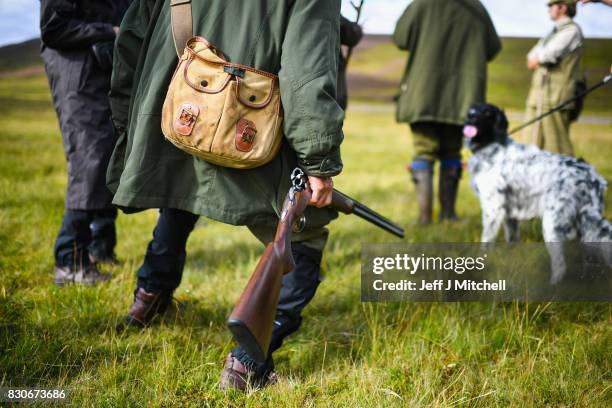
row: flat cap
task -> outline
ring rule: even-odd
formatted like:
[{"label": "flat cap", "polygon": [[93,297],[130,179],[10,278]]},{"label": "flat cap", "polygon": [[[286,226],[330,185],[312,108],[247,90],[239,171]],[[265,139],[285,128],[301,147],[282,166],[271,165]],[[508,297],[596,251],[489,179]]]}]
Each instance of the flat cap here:
[{"label": "flat cap", "polygon": [[569,6],[576,5],[577,1],[578,0],[549,0],[547,4],[549,6],[550,6],[554,4],[564,4]]}]

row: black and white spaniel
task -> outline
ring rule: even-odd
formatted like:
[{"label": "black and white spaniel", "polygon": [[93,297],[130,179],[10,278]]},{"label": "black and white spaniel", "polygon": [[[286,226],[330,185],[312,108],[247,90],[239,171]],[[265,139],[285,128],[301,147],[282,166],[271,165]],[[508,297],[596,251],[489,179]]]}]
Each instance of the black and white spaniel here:
[{"label": "black and white spaniel", "polygon": [[[550,281],[555,284],[561,281],[566,271],[562,245],[552,244],[577,239],[583,242],[612,242],[612,224],[602,217],[604,205],[604,196],[607,184],[594,168],[582,160],[541,150],[535,146],[515,143],[508,135],[508,121],[503,111],[490,104],[475,104],[470,108],[465,122],[464,133],[473,154],[469,162],[469,171],[471,175],[471,185],[481,201],[483,227],[481,241],[487,243],[493,243],[503,222],[507,242],[519,241],[518,221],[538,217],[542,219],[543,237],[550,255],[552,273]],[[606,246],[604,257],[609,266],[612,259],[612,246]]]}]

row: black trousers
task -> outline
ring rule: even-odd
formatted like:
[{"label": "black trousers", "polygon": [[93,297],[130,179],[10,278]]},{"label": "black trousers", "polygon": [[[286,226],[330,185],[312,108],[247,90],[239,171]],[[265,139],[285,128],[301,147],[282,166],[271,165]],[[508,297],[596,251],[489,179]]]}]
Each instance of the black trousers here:
[{"label": "black trousers", "polygon": [[90,264],[89,253],[98,258],[111,258],[114,254],[114,248],[116,244],[116,238],[115,221],[118,214],[115,208],[106,210],[65,210],[61,228],[55,243],[54,252],[56,266],[77,268]]},{"label": "black trousers", "polygon": [[[174,209],[162,209],[153,234],[153,238],[148,245],[143,264],[138,271],[138,286],[143,288],[150,293],[159,293],[170,296],[180,284],[184,267],[186,255],[186,242],[199,217],[188,212]],[[281,346],[285,338],[299,329],[302,321],[302,311],[314,296],[320,281],[320,265],[322,257],[322,252],[300,243],[292,243],[292,253],[295,259],[296,267],[292,272],[284,276],[279,301],[270,348],[270,354]],[[258,366],[241,348],[237,348],[231,353],[242,362],[255,370],[263,372],[269,371],[272,367],[271,358],[268,364]]]}]

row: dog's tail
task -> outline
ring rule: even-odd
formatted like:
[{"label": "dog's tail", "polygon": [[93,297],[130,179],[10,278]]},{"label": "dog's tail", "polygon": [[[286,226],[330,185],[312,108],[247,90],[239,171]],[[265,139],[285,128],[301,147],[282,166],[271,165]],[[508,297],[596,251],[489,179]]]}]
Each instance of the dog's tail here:
[{"label": "dog's tail", "polygon": [[581,193],[586,202],[579,214],[578,221],[581,234],[581,240],[586,243],[592,243],[587,250],[598,255],[605,265],[612,267],[612,223],[603,217],[604,203],[604,198],[607,185],[606,181],[593,170],[590,171],[590,180],[582,186]]},{"label": "dog's tail", "polygon": [[579,187],[579,193],[584,201],[578,219],[581,236],[583,242],[612,242],[612,224],[607,220],[603,216],[605,192],[607,187],[606,181],[591,168],[589,172],[589,176]]},{"label": "dog's tail", "polygon": [[594,211],[582,211],[579,219],[582,242],[612,242],[612,223],[606,219],[602,217],[601,213]]}]

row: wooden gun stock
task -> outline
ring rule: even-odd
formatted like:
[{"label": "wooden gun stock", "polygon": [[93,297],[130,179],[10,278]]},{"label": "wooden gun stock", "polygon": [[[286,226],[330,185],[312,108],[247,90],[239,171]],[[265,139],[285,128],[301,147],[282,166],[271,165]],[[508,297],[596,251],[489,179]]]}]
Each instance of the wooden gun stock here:
[{"label": "wooden gun stock", "polygon": [[293,185],[285,201],[274,241],[268,244],[255,270],[228,320],[228,327],[235,339],[251,358],[261,363],[266,360],[271,338],[274,320],[278,303],[283,275],[292,271],[295,265],[291,250],[291,244],[292,228],[301,218],[311,196],[310,190],[304,186],[303,191]]},{"label": "wooden gun stock", "polygon": [[[251,358],[260,363],[266,362],[279,298],[283,275],[292,271],[295,265],[291,251],[292,228],[302,219],[304,211],[310,200],[311,194],[305,175],[299,168],[292,173],[293,185],[285,201],[274,241],[268,244],[255,270],[228,320],[228,327],[237,342]],[[399,237],[405,236],[403,229],[357,201],[334,189],[331,207],[344,214],[354,214]]]}]

